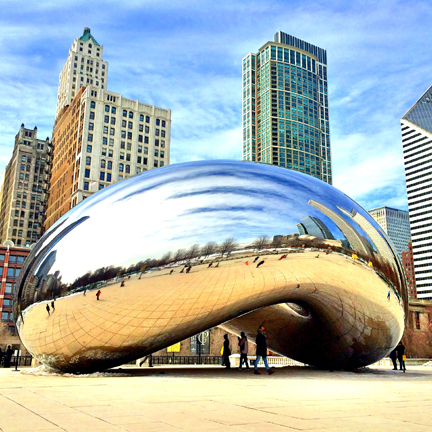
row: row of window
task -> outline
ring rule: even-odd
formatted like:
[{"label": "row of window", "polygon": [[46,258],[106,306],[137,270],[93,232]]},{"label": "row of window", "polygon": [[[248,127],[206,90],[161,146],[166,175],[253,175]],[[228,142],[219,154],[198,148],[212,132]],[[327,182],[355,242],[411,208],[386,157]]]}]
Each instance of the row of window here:
[{"label": "row of window", "polygon": [[[7,272],[7,278],[18,278],[19,275],[21,270],[21,267],[8,267]],[[3,267],[0,267],[0,275],[4,274],[3,273]]]},{"label": "row of window", "polygon": [[[26,257],[20,256],[10,255],[9,258],[8,262],[9,264],[13,264],[16,263],[21,264],[24,262],[25,258]],[[5,260],[5,256],[4,254],[0,254],[0,262],[2,262]]]}]

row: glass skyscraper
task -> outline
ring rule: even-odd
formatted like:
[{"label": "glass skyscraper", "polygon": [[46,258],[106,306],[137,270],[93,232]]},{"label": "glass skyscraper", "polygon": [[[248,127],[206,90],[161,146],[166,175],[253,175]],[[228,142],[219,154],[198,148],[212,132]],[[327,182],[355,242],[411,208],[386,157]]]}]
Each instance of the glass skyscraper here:
[{"label": "glass skyscraper", "polygon": [[296,170],[313,176],[331,184],[332,178],[328,102],[327,67],[327,56],[325,50],[280,31],[274,35],[274,42],[268,42],[260,48],[256,54],[248,54],[243,60],[243,160],[253,161],[271,164]]}]

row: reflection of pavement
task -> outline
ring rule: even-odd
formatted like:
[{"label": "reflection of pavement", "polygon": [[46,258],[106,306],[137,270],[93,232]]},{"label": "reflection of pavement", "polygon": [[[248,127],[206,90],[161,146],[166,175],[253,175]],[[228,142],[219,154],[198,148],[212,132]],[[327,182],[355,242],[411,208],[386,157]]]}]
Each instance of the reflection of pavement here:
[{"label": "reflection of pavement", "polygon": [[[190,274],[179,274],[181,267],[177,267],[173,274],[169,275],[170,269],[144,274],[140,281],[137,275],[125,280],[125,286],[120,288],[120,283],[101,288],[100,302],[95,299],[97,290],[87,291],[86,296],[76,295],[58,299],[55,303],[56,310],[48,316],[44,303],[35,305],[25,317],[25,324],[20,327],[20,334],[28,349],[37,356],[43,356],[47,359],[54,355],[60,363],[62,357],[68,360],[79,361],[78,356],[107,359],[121,357],[124,362],[158,350],[204,330],[232,319],[249,311],[283,302],[303,301],[315,305],[329,321],[344,319],[349,328],[362,326],[369,333],[377,322],[378,331],[383,331],[383,323],[398,336],[401,331],[399,324],[403,312],[394,296],[388,302],[387,297],[388,287],[375,273],[362,264],[335,253],[327,255],[321,253],[317,260],[317,252],[306,251],[302,254],[289,254],[287,259],[279,260],[280,255],[262,255],[266,263],[257,269],[252,257],[221,262],[218,268],[208,268],[208,263],[192,267]],[[397,342],[387,336],[386,345]],[[341,317],[341,307],[345,314]]]}]

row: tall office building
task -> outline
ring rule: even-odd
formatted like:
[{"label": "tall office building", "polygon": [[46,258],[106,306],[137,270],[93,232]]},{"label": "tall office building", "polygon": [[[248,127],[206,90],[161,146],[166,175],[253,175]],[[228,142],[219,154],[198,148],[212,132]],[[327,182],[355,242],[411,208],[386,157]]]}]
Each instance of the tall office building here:
[{"label": "tall office building", "polygon": [[43,233],[43,224],[46,212],[46,205],[52,162],[52,148],[48,137],[45,141],[37,139],[37,128],[26,129],[23,123],[15,139],[15,143],[12,157],[6,168],[1,187],[0,229],[0,243],[10,239],[17,247],[28,247],[39,240]]},{"label": "tall office building", "polygon": [[327,69],[327,57],[326,50],[279,31],[274,37],[274,42],[268,42],[255,53],[248,54],[243,60],[243,160],[253,161],[271,164],[296,170],[313,176],[331,184],[332,177],[328,100]]},{"label": "tall office building", "polygon": [[402,263],[404,270],[407,282],[408,295],[410,299],[417,299],[416,282],[415,280],[414,263],[412,251],[412,244],[411,240],[408,244],[408,250],[402,253]]},{"label": "tall office building", "polygon": [[297,224],[300,236],[305,234],[321,238],[326,239],[334,240],[334,237],[326,225],[318,218],[310,216],[308,216],[302,219],[301,218],[301,223]]},{"label": "tall office building", "polygon": [[389,237],[396,249],[399,257],[402,263],[402,252],[408,251],[408,245],[411,235],[409,221],[409,215],[407,211],[400,210],[384,206],[370,210],[369,213],[381,227]]},{"label": "tall office building", "polygon": [[69,52],[67,60],[60,74],[59,78],[58,95],[57,100],[56,117],[65,106],[70,104],[81,87],[91,85],[101,89],[107,89],[108,69],[108,62],[103,61],[103,49],[92,35],[90,29],[86,27],[81,37],[75,39]]},{"label": "tall office building", "polygon": [[[69,210],[93,193],[116,182],[150,169],[169,165],[170,148],[171,111],[125,98],[121,94],[103,89],[101,85],[97,86],[93,83],[80,88],[70,103],[61,107],[56,118],[52,141],[54,149],[53,156],[53,165],[46,219],[44,226],[46,230]],[[83,38],[88,37],[83,41],[85,52],[91,52],[90,44],[94,44],[94,38],[85,29],[83,37],[75,40],[73,47],[79,47]],[[59,101],[62,99],[59,85]]]},{"label": "tall office building", "polygon": [[417,294],[418,299],[432,299],[432,85],[409,110],[401,119],[402,140],[407,188],[409,215]]}]

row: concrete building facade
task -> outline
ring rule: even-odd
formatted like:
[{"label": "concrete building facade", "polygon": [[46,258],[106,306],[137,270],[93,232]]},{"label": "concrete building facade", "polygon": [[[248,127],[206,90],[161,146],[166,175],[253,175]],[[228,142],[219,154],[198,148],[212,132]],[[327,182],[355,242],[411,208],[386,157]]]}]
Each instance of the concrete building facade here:
[{"label": "concrete building facade", "polygon": [[101,89],[107,89],[108,69],[108,62],[103,61],[103,49],[92,35],[90,29],[86,27],[81,37],[75,39],[69,51],[67,60],[60,74],[59,79],[56,114],[56,118],[65,106],[70,104],[78,92],[81,87],[91,85]]},{"label": "concrete building facade", "polygon": [[49,138],[40,141],[37,137],[37,128],[27,130],[23,123],[15,139],[15,143],[12,157],[7,166],[5,171],[1,188],[0,229],[0,244],[10,239],[16,247],[28,247],[39,240],[43,233],[43,225],[46,213],[46,206],[52,162],[52,148]]},{"label": "concrete building facade", "polygon": [[407,189],[410,225],[417,294],[418,299],[425,299],[432,300],[432,85],[418,100],[401,119],[402,141]]},{"label": "concrete building facade", "polygon": [[250,53],[243,60],[243,160],[272,164],[306,173],[331,184],[332,178],[327,73],[327,55],[325,50],[280,31],[274,35],[274,42],[268,42],[259,49],[257,53]]},{"label": "concrete building facade", "polygon": [[81,89],[70,105],[61,112],[57,119],[53,134],[54,153],[52,179],[45,226],[46,230],[67,211],[92,194],[116,182],[153,168],[169,165],[170,145],[171,111],[159,108],[125,98],[119,94],[90,86]]},{"label": "concrete building facade", "polygon": [[408,245],[411,235],[409,221],[409,212],[384,206],[381,207],[370,210],[369,213],[372,216],[385,232],[388,236],[397,250],[399,258],[402,260],[402,253],[408,250]]},{"label": "concrete building facade", "polygon": [[409,242],[407,251],[402,252],[402,262],[407,282],[408,295],[410,299],[417,299],[416,283],[415,279],[414,264],[412,249],[412,244],[413,243]]}]

